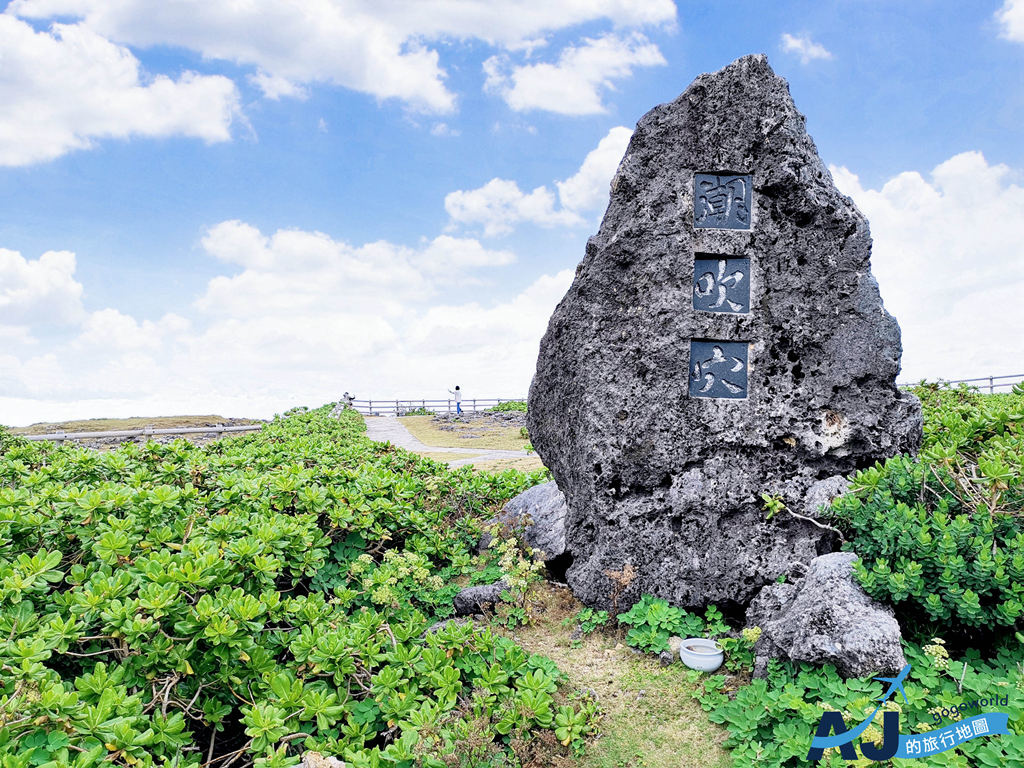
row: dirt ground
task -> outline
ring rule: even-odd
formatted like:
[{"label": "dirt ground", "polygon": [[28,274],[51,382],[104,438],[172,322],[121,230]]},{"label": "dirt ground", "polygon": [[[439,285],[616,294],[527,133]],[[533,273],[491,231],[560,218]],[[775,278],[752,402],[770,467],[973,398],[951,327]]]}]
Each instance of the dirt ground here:
[{"label": "dirt ground", "polygon": [[537,600],[532,611],[533,623],[509,632],[524,648],[551,658],[568,677],[572,688],[592,692],[603,712],[600,735],[590,744],[578,764],[580,768],[726,768],[732,764],[730,754],[720,746],[726,731],[711,722],[691,694],[695,686],[688,678],[688,671],[679,661],[665,668],[653,657],[636,653],[625,645],[617,630],[598,631],[574,641],[571,636],[576,623],[570,619],[583,607],[566,588],[544,582],[538,589]]},{"label": "dirt ground", "polygon": [[508,414],[500,413],[492,414],[482,412],[474,414],[465,414],[461,417],[445,415],[437,416],[408,416],[400,417],[401,422],[411,434],[427,445],[464,449],[468,452],[479,449],[523,450],[530,441],[524,434],[524,421],[520,418],[509,419]]}]

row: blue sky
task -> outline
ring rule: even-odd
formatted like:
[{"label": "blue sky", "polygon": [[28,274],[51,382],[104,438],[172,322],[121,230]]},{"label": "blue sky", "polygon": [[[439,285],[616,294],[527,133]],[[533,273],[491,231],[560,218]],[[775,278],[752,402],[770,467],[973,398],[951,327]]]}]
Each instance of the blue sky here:
[{"label": "blue sky", "polygon": [[343,389],[378,397],[439,395],[456,382],[479,396],[522,394],[529,383],[540,335],[607,203],[607,185],[635,122],[652,106],[675,98],[699,73],[716,70],[745,53],[765,52],[791,92],[837,182],[869,216],[876,242],[874,265],[887,305],[902,323],[907,378],[1023,373],[1024,275],[1023,2],[746,2],[707,4],[664,0],[383,2],[231,3],[79,0],[16,0],[0,7],[0,288],[0,424],[89,416],[211,411],[260,417],[294,405],[334,400]]}]

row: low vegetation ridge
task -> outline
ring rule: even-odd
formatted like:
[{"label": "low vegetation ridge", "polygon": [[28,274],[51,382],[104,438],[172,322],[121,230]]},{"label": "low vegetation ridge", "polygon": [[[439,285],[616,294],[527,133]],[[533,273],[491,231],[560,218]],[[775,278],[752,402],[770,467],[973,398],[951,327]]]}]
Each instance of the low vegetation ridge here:
[{"label": "low vegetation ridge", "polygon": [[55,422],[35,423],[29,426],[10,428],[11,434],[30,435],[51,434],[61,432],[67,433],[132,430],[150,427],[156,429],[198,427],[221,425],[244,425],[258,423],[258,420],[243,418],[227,418],[215,415],[177,416],[113,418],[100,418]]}]

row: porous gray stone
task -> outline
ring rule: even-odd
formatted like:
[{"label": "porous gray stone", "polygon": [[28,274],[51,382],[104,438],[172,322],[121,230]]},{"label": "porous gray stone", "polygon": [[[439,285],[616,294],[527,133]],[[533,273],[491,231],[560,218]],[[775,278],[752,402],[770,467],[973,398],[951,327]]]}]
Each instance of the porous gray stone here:
[{"label": "porous gray stone", "polygon": [[467,587],[454,596],[453,604],[456,615],[465,616],[478,613],[486,606],[499,602],[501,593],[508,589],[508,583],[504,578],[494,583],[486,585]]},{"label": "porous gray stone", "polygon": [[818,517],[822,512],[822,508],[828,508],[834,499],[846,492],[849,486],[849,481],[840,475],[836,475],[818,481],[812,484],[804,496],[804,514],[813,517]]},{"label": "porous gray stone", "polygon": [[[791,510],[805,510],[805,495],[814,483],[918,447],[921,437],[920,404],[894,386],[901,354],[899,325],[884,309],[870,267],[871,240],[866,219],[834,185],[792,101],[786,82],[773,73],[764,56],[747,56],[714,74],[702,75],[675,101],[655,108],[640,120],[611,185],[611,200],[598,234],[590,239],[571,288],[555,310],[541,345],[527,416],[532,443],[567,499],[566,544],[574,559],[566,578],[576,595],[591,606],[625,608],[646,592],[692,608],[710,603],[745,605],[763,585],[837,546],[832,534],[783,511],[766,522],[761,492],[780,495]],[[695,205],[696,174],[752,175],[750,211],[739,208],[746,186],[731,181],[732,221],[748,220],[749,230],[695,227],[708,201]],[[695,295],[731,275],[734,264],[749,282],[749,299],[725,285],[727,298],[743,311],[695,309]],[[744,363],[745,388],[734,392],[719,379],[703,394],[704,371],[723,372],[715,357],[724,350],[729,369]],[[705,260],[730,259],[720,274],[695,275],[697,259]],[[636,574],[624,589],[608,576],[629,564]],[[702,363],[690,394],[692,364]],[[690,361],[691,342],[696,342],[702,356]],[[718,354],[701,342],[726,344]],[[700,307],[715,305],[701,295]]]},{"label": "porous gray stone", "polygon": [[566,508],[564,496],[554,481],[530,487],[507,503],[496,520],[516,530],[521,530],[522,539],[530,548],[544,552],[544,559],[549,561],[564,554],[566,550],[565,541],[565,522]]},{"label": "porous gray stone", "polygon": [[755,647],[755,675],[764,675],[770,658],[834,665],[843,677],[864,677],[872,674],[898,672],[906,663],[902,650],[899,624],[889,609],[871,599],[855,581],[852,563],[858,556],[851,552],[837,552],[818,557],[811,561],[806,574],[799,584],[773,584],[764,588],[752,602],[747,612],[747,625],[761,627],[762,633]]}]

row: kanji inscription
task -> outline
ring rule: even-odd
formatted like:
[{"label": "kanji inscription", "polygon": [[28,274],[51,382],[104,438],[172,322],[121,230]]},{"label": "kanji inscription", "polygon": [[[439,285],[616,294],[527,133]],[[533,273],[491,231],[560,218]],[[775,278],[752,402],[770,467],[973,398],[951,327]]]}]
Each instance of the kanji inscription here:
[{"label": "kanji inscription", "polygon": [[747,397],[748,379],[748,343],[741,342],[692,340],[690,345],[689,378],[689,393],[691,397],[743,399]]},{"label": "kanji inscription", "polygon": [[726,175],[695,173],[694,205],[694,223],[696,228],[710,228],[747,230],[751,228],[752,175]]},{"label": "kanji inscription", "polygon": [[747,313],[750,308],[750,262],[749,258],[713,257],[699,255],[695,260],[693,288],[693,309],[712,312],[733,313]]}]

